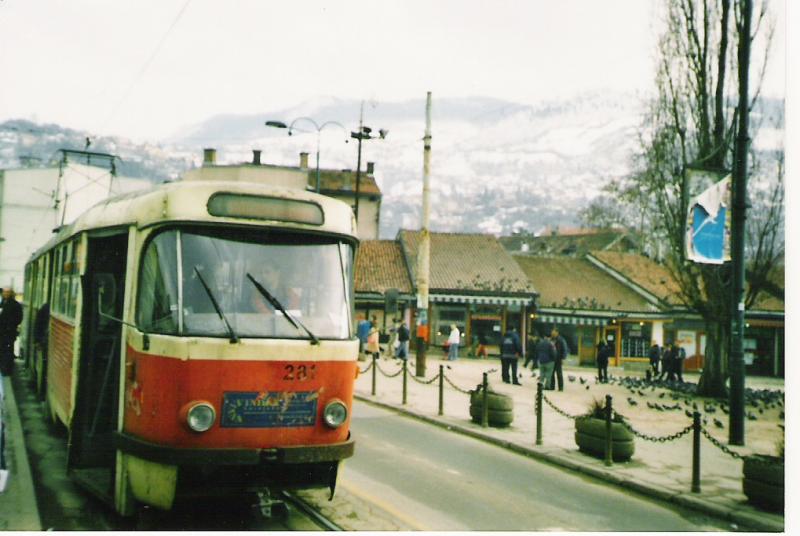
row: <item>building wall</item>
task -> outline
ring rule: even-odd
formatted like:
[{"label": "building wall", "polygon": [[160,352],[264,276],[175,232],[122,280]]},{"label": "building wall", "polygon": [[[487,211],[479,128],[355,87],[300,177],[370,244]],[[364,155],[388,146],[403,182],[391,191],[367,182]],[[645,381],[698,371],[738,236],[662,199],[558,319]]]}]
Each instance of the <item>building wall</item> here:
[{"label": "building wall", "polygon": [[111,176],[108,168],[88,166],[71,162],[64,166],[59,179],[59,167],[3,170],[0,174],[0,286],[13,286],[18,292],[22,292],[24,266],[30,255],[50,239],[54,229],[62,223],[69,224],[89,208],[112,195],[149,187],[153,184],[146,180]]},{"label": "building wall", "polygon": [[272,185],[306,190],[308,178],[308,170],[305,170],[273,166],[244,165],[238,166],[219,166],[211,165],[189,170],[182,176],[183,180],[216,180],[245,182],[268,183]]}]

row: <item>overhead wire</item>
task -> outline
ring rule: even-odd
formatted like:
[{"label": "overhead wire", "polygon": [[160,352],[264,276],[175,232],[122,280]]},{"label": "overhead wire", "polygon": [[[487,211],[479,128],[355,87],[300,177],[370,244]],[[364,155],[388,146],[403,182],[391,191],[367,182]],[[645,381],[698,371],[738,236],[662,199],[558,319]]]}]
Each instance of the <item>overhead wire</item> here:
[{"label": "overhead wire", "polygon": [[122,97],[107,116],[101,126],[101,130],[108,124],[128,98],[134,87],[142,77],[155,59],[166,41],[166,40],[181,18],[187,9],[192,0],[186,0],[166,31],[162,36],[151,54],[142,66],[124,93]]}]

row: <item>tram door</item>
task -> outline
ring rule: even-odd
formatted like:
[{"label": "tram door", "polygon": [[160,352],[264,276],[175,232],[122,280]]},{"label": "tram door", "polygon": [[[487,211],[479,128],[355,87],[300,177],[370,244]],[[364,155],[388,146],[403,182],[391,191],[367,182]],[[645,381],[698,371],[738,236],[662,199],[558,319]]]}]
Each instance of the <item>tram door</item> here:
[{"label": "tram door", "polygon": [[75,412],[71,428],[69,459],[68,464],[74,475],[89,481],[93,487],[102,487],[101,492],[105,493],[111,490],[115,453],[112,441],[112,433],[117,429],[119,393],[119,369],[123,310],[128,237],[126,233],[112,236],[88,239],[87,268],[82,281],[83,302],[81,346]]}]

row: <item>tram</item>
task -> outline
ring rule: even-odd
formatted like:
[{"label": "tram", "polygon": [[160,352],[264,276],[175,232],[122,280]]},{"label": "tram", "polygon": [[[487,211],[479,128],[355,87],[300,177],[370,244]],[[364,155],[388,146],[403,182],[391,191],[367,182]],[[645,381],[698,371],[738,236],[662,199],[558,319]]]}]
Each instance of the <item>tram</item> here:
[{"label": "tram", "polygon": [[357,241],[353,210],[341,201],[306,191],[239,182],[192,181],[171,183],[105,200],[62,229],[26,264],[25,359],[33,367],[36,385],[45,401],[49,418],[67,427],[68,474],[116,508],[121,515],[133,515],[140,504],[169,510],[178,498],[268,489],[329,488],[332,496],[340,462],[355,451],[349,431],[358,346],[352,330],[354,257]]}]

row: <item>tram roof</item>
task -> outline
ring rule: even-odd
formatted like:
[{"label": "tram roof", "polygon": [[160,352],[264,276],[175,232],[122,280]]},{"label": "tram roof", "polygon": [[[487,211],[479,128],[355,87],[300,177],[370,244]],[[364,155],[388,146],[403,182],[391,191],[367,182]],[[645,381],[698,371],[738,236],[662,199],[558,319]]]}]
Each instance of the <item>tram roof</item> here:
[{"label": "tram roof", "polygon": [[[355,220],[351,209],[346,203],[330,197],[302,190],[254,183],[223,181],[176,181],[108,198],[93,206],[71,223],[60,228],[55,236],[31,256],[35,257],[55,244],[83,231],[106,229],[135,225],[139,228],[166,222],[210,222],[298,229],[307,229],[312,231],[338,234],[356,238]],[[240,217],[222,217],[209,215],[208,202],[212,195],[219,193],[241,194],[311,202],[321,206],[325,218],[321,225]]]}]

